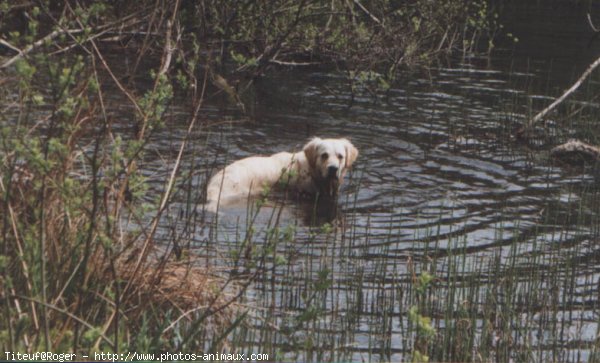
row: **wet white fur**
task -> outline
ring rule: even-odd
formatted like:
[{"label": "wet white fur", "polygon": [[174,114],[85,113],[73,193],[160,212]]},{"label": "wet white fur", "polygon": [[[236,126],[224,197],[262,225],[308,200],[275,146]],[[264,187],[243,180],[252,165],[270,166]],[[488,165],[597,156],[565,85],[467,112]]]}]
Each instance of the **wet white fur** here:
[{"label": "wet white fur", "polygon": [[326,180],[329,166],[334,166],[338,168],[337,176],[340,184],[347,170],[354,162],[358,155],[358,150],[346,139],[323,139],[316,137],[305,145],[302,151],[294,153],[282,152],[269,156],[253,156],[236,161],[221,170],[210,179],[207,189],[207,210],[216,210],[218,203],[222,205],[237,199],[258,195],[266,188],[272,188],[283,178],[288,179],[287,187],[302,193],[315,194],[319,188],[317,184]]}]

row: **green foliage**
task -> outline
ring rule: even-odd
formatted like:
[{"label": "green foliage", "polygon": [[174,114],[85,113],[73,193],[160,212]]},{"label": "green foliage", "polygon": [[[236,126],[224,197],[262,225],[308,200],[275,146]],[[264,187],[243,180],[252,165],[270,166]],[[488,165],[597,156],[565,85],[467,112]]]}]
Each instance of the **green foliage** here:
[{"label": "green foliage", "polygon": [[414,351],[413,354],[411,361],[411,362],[416,363],[425,363],[429,362],[429,356],[425,355],[418,351]]},{"label": "green foliage", "polygon": [[18,76],[19,77],[20,87],[23,91],[27,91],[31,81],[36,72],[36,68],[23,59],[19,59],[15,64],[15,69]]},{"label": "green foliage", "polygon": [[417,280],[416,285],[415,287],[418,294],[423,295],[428,287],[429,287],[434,278],[434,276],[425,271],[419,275],[419,276]]},{"label": "green foliage", "polygon": [[[463,35],[470,40],[464,46],[473,47],[472,37],[495,25],[489,19],[493,12],[484,0],[468,5],[459,0],[427,1],[360,1],[330,0],[294,1],[290,0],[228,1],[206,0],[182,3],[176,10],[173,2],[35,2],[16,5],[0,0],[0,15],[17,13],[28,21],[20,23],[3,18],[3,39],[26,52],[6,72],[11,75],[2,86],[10,90],[0,102],[5,109],[0,128],[1,214],[5,236],[0,246],[0,295],[7,297],[0,322],[0,342],[9,350],[30,349],[86,351],[90,349],[158,351],[182,344],[191,349],[201,348],[212,306],[171,326],[181,313],[150,301],[152,294],[137,295],[138,285],[124,292],[128,279],[116,271],[122,261],[144,261],[136,243],[143,239],[153,240],[152,231],[140,227],[123,230],[122,223],[134,221],[142,226],[149,215],[158,216],[157,205],[162,195],[151,196],[147,179],[135,166],[145,160],[145,151],[154,130],[165,126],[169,107],[176,91],[192,97],[192,104],[200,104],[201,74],[238,104],[245,85],[268,71],[272,65],[333,65],[346,72],[353,92],[372,89],[389,90],[400,67],[428,65],[440,54],[463,49],[463,45],[449,41]],[[297,330],[317,326],[324,316],[323,303],[333,287],[332,268],[325,262],[309,274],[297,295],[300,310],[288,317],[281,328],[291,345],[311,350],[319,343],[314,336],[297,337]],[[293,243],[296,231],[293,226],[270,228],[263,244],[255,244],[256,228],[250,224],[239,250],[231,253],[235,267],[244,258],[246,270],[272,269],[292,263],[295,256],[281,253],[279,246]],[[110,91],[130,102],[133,133],[113,134],[113,116],[104,96]],[[103,49],[104,44],[128,46],[138,60],[149,60],[153,70],[132,65],[130,80],[124,80],[123,74],[113,74],[114,49]],[[407,312],[420,340],[412,359],[424,360],[428,340],[436,334],[430,319],[416,305]],[[421,305],[434,277],[424,272],[414,284]],[[337,227],[327,223],[311,232],[311,238],[334,236]],[[244,314],[231,325],[221,324],[219,342],[234,329],[243,328]],[[264,205],[270,192],[266,187],[257,202],[258,210]],[[282,174],[282,185],[297,177],[294,171]],[[218,286],[207,284],[205,293],[220,294]],[[135,88],[139,79],[150,82],[152,86]],[[165,48],[168,24],[173,44]],[[149,36],[126,38],[142,29]],[[115,341],[111,347],[104,339],[107,334]],[[191,253],[184,251],[179,258],[188,259]],[[159,65],[172,57],[174,64]]]},{"label": "green foliage", "polygon": [[151,77],[155,82],[155,88],[147,91],[145,95],[139,100],[139,105],[143,113],[142,116],[150,131],[154,128],[163,126],[163,116],[173,96],[173,89],[170,81],[166,74],[158,74],[153,70],[151,73]]},{"label": "green foliage", "polygon": [[207,0],[188,7],[183,23],[200,30],[194,35],[199,39],[206,39],[208,44],[218,44],[218,56],[207,60],[209,67],[223,69],[231,60],[235,67],[229,74],[221,74],[228,79],[241,77],[235,73],[245,72],[259,77],[272,63],[297,64],[334,64],[348,72],[351,84],[372,81],[371,87],[387,90],[395,80],[398,68],[430,65],[440,54],[472,50],[480,36],[485,35],[493,47],[493,38],[499,27],[497,16],[486,0],[467,2],[460,0],[426,1],[401,1],[377,0],[366,2],[357,2],[341,0],[329,0],[295,1],[289,0],[237,2],[224,2],[213,0]]},{"label": "green foliage", "polygon": [[[436,330],[433,326],[430,317],[422,315],[418,306],[413,304],[408,311],[408,321],[415,326],[416,336],[412,356],[412,362],[428,362],[430,357],[426,354],[430,340],[436,335]],[[417,296],[418,301],[422,303],[425,298],[426,292],[434,278],[432,275],[425,271],[423,271],[415,281],[414,286]]]},{"label": "green foliage", "polygon": [[435,328],[431,324],[431,319],[418,313],[418,306],[412,306],[409,310],[408,317],[410,322],[416,326],[418,335],[425,337],[431,337],[435,335]]},{"label": "green foliage", "polygon": [[325,223],[320,227],[321,231],[319,231],[323,234],[328,234],[332,232],[333,230],[333,226],[329,223]]},{"label": "green foliage", "polygon": [[83,343],[90,346],[100,337],[102,332],[101,331],[99,327],[97,328],[90,329],[85,332],[82,337],[83,341]]},{"label": "green foliage", "polygon": [[237,53],[233,50],[231,50],[230,53],[231,56],[234,61],[238,66],[247,67],[254,67],[258,65],[258,61],[254,58],[248,58],[242,54]]},{"label": "green foliage", "polygon": [[284,189],[289,185],[290,181],[294,180],[297,177],[298,173],[296,170],[283,168],[281,176],[278,181],[278,184],[281,189]]},{"label": "green foliage", "polygon": [[[41,350],[82,352],[95,347],[109,351],[131,347],[130,337],[140,328],[137,321],[120,320],[117,345],[111,347],[103,337],[111,325],[117,301],[125,307],[135,294],[122,295],[123,281],[110,272],[119,262],[120,254],[132,248],[137,236],[135,230],[125,231],[115,225],[130,217],[140,221],[149,214],[148,203],[142,202],[148,191],[146,178],[133,166],[143,158],[150,132],[125,142],[120,135],[113,137],[103,98],[107,85],[99,83],[97,76],[101,62],[94,52],[81,51],[88,41],[97,35],[95,27],[104,24],[115,11],[109,4],[96,2],[85,6],[66,7],[56,14],[45,2],[36,2],[36,6],[23,9],[29,20],[22,28],[5,31],[13,45],[32,51],[19,59],[7,70],[13,77],[6,82],[0,103],[5,110],[0,127],[1,217],[5,234],[0,246],[0,296],[13,295],[0,320],[1,346],[14,351]],[[141,96],[132,96],[135,108],[143,111],[136,115],[148,131],[160,126],[173,94],[169,73],[154,71],[151,76],[156,86]],[[166,310],[156,315],[149,313],[149,331],[160,336],[156,322],[164,317]],[[49,32],[63,32],[49,38]],[[1,2],[12,11],[11,5]],[[152,342],[161,341],[154,336]]]}]

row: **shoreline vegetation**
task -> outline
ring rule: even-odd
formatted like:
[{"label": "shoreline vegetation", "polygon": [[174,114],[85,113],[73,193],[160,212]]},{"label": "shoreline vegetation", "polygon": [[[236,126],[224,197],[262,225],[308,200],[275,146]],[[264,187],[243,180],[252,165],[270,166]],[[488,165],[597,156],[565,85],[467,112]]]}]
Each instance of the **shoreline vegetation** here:
[{"label": "shoreline vegetation", "polygon": [[[236,273],[198,266],[186,238],[161,241],[156,233],[180,186],[188,183],[194,172],[181,163],[191,134],[204,125],[201,109],[208,93],[222,92],[244,112],[244,92],[272,67],[328,67],[347,75],[349,87],[388,89],[403,68],[427,66],[450,54],[472,52],[483,38],[490,49],[499,26],[486,1],[390,1],[386,0],[268,1],[68,1],[0,1],[1,145],[0,213],[2,237],[0,260],[0,344],[5,351],[20,352],[50,351],[55,352],[129,351],[152,352],[196,350],[206,352],[231,350],[232,332],[243,326],[253,307],[238,303],[256,278],[273,264],[286,262],[273,257],[275,245],[293,240],[293,232],[275,228],[266,243],[253,247],[250,240],[240,241],[239,254],[233,258]],[[165,126],[165,116],[176,92],[183,94],[189,106],[187,134],[172,160],[162,193],[152,203],[143,198],[149,190],[138,167],[153,133]],[[128,133],[118,133],[107,96],[109,90],[128,102],[132,111]],[[430,321],[415,308],[410,313],[418,335],[414,356],[425,360],[431,333]],[[417,300],[425,304],[426,292],[432,277],[415,284]],[[322,281],[314,282],[312,299],[326,293],[328,280],[325,272]],[[133,55],[131,64],[116,64],[122,51]],[[301,327],[315,311],[308,308],[296,323]],[[197,221],[192,212],[187,223]],[[191,197],[185,203],[198,205]]]}]

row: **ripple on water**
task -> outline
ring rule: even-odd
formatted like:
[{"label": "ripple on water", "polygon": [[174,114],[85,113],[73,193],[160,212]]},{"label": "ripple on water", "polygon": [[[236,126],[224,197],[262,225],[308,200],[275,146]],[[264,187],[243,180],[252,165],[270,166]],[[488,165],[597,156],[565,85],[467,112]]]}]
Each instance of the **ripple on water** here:
[{"label": "ripple on water", "polygon": [[[531,153],[503,135],[506,120],[523,120],[525,115],[500,109],[506,98],[523,97],[546,100],[546,96],[526,96],[504,72],[471,68],[441,69],[429,79],[413,79],[392,89],[376,101],[368,95],[350,95],[342,77],[314,72],[303,78],[265,81],[266,97],[256,105],[260,118],[253,123],[221,125],[210,129],[215,137],[199,132],[195,157],[183,161],[196,169],[191,181],[193,200],[202,201],[202,187],[207,175],[232,160],[255,154],[268,154],[284,150],[299,150],[310,136],[349,137],[359,150],[360,156],[342,191],[339,223],[327,234],[314,234],[321,227],[312,225],[302,202],[281,203],[281,196],[273,195],[256,218],[249,212],[244,203],[225,210],[219,216],[217,225],[211,224],[210,215],[197,223],[205,227],[190,232],[190,239],[215,251],[211,258],[229,263],[228,248],[235,249],[246,236],[246,228],[252,223],[254,243],[263,244],[273,224],[295,227],[294,238],[277,246],[277,250],[289,260],[286,272],[274,268],[280,301],[297,303],[300,285],[325,266],[332,270],[337,300],[324,300],[326,309],[356,300],[357,281],[363,282],[361,298],[370,306],[376,306],[377,292],[371,284],[387,284],[394,274],[405,277],[409,274],[407,261],[426,257],[434,259],[442,276],[456,263],[454,255],[461,253],[461,273],[477,272],[481,279],[493,276],[493,271],[482,271],[482,266],[520,254],[525,270],[534,258],[541,268],[555,262],[553,252],[558,248],[571,254],[572,261],[594,255],[590,246],[596,211],[586,207],[581,185],[593,186],[595,178],[588,174],[571,176],[561,169],[532,157]],[[165,134],[157,133],[154,145],[156,152],[146,163],[144,174],[149,180],[159,180],[170,173],[175,152],[185,133],[174,129]],[[369,346],[369,332],[374,328],[371,315],[360,315],[353,343],[358,351]],[[188,196],[175,194],[181,209],[185,209]],[[392,341],[401,341],[397,323],[392,330]],[[207,107],[208,117],[218,118],[219,110]],[[158,195],[164,186],[158,182],[152,185]],[[303,106],[288,111],[286,103]],[[578,298],[582,299],[586,292],[579,287]],[[524,73],[513,78],[532,76]]]}]

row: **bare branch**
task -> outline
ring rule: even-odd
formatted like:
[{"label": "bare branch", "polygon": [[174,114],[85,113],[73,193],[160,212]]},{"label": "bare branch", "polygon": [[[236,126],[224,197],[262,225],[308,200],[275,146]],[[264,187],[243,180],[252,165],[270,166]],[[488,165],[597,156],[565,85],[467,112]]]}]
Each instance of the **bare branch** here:
[{"label": "bare branch", "polygon": [[381,21],[370,12],[358,1],[360,0],[354,0],[354,3],[364,12],[374,21],[378,24],[380,25],[382,24]]},{"label": "bare branch", "polygon": [[[35,303],[46,307],[56,311],[62,314],[66,315],[75,320],[89,329],[95,329],[95,327],[91,324],[79,317],[64,309],[62,309],[55,305],[51,304],[32,298],[25,296],[19,295],[15,295],[11,297],[21,299]],[[113,342],[105,335],[103,333],[99,333],[100,337],[111,346],[114,346]]]},{"label": "bare branch", "polygon": [[590,74],[600,65],[600,57],[591,64],[573,85],[568,89],[558,98],[554,102],[537,114],[530,120],[527,123],[524,128],[524,130],[527,130],[534,126],[534,124],[543,118],[554,109],[561,103],[570,95],[576,91]]},{"label": "bare branch", "polygon": [[274,64],[286,66],[310,66],[323,64],[320,62],[298,62],[282,61],[275,59],[270,59],[269,62]]},{"label": "bare branch", "polygon": [[590,13],[587,13],[587,19],[590,26],[595,33],[599,33],[600,31],[593,23],[591,18]]},{"label": "bare branch", "polygon": [[22,53],[22,50],[11,44],[5,40],[0,38],[0,44],[5,46],[9,48],[18,53]]},{"label": "bare branch", "polygon": [[[0,65],[0,68],[5,68],[11,65],[18,60],[22,58],[32,51],[44,44],[46,42],[52,40],[57,37],[63,34],[67,34],[67,33],[71,35],[79,33],[83,31],[82,29],[65,30],[59,29],[50,33],[44,37],[33,43],[21,51],[19,49],[19,53],[7,61]],[[12,49],[18,49],[17,47]]]}]

